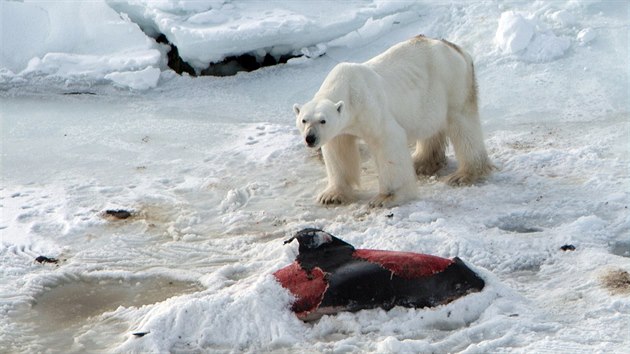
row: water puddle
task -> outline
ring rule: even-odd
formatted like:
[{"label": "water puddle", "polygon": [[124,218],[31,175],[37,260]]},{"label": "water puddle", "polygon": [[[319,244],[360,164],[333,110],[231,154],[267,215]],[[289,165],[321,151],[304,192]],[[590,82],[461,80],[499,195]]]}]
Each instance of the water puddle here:
[{"label": "water puddle", "polygon": [[496,222],[485,225],[490,228],[494,227],[507,232],[524,234],[525,233],[535,233],[544,231],[544,227],[548,227],[554,223],[552,223],[544,217],[540,215],[507,215],[499,218]]},{"label": "water puddle", "polygon": [[82,352],[96,350],[104,350],[124,341],[132,330],[126,322],[113,316],[108,316],[108,312],[113,311],[120,307],[138,307],[163,301],[171,297],[203,290],[198,283],[180,281],[165,277],[97,278],[82,277],[74,281],[65,281],[45,289],[35,296],[35,300],[29,308],[16,309],[15,319],[18,324],[25,327],[26,337],[29,341],[28,346],[35,350],[73,352]]}]

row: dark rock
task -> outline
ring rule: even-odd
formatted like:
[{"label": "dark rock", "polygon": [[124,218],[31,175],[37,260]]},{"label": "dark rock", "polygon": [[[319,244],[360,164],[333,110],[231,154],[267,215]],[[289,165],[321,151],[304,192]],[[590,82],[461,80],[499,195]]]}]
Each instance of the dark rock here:
[{"label": "dark rock", "polygon": [[66,92],[62,94],[64,95],[96,95],[96,93],[87,91],[69,91],[71,92]]},{"label": "dark rock", "polygon": [[138,337],[142,337],[151,332],[148,331],[146,332],[139,332],[131,333],[135,336]]},{"label": "dark rock", "polygon": [[58,259],[46,257],[47,256],[38,256],[38,257],[34,259],[39,263],[43,264],[44,263],[58,263]]},{"label": "dark rock", "polygon": [[131,212],[121,209],[119,210],[106,210],[104,215],[108,216],[113,217],[113,218],[123,220],[128,218],[132,216]]}]

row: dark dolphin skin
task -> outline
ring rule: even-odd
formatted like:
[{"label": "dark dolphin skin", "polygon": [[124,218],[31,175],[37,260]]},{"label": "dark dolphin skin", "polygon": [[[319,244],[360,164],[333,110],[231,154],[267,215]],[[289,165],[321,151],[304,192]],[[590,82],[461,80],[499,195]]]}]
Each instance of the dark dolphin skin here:
[{"label": "dark dolphin skin", "polygon": [[449,259],[417,253],[359,249],[324,231],[310,228],[300,231],[285,244],[297,239],[299,243],[299,254],[292,264],[275,272],[274,275],[281,285],[289,290],[296,297],[291,307],[298,317],[305,321],[315,320],[326,314],[332,314],[342,311],[355,311],[379,307],[388,310],[396,306],[419,308],[436,306],[450,302],[469,293],[482,290],[486,283],[458,258]]}]

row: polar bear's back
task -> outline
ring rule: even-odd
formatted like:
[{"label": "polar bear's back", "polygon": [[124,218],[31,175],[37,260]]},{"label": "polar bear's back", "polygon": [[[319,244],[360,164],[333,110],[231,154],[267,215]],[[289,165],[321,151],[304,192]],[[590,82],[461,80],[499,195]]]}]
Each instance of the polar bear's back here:
[{"label": "polar bear's back", "polygon": [[417,36],[411,39],[393,46],[386,51],[364,63],[385,78],[390,82],[395,82],[402,78],[412,79],[417,77],[423,79],[426,83],[430,80],[437,81],[453,79],[458,80],[468,75],[472,62],[471,57],[458,46],[445,40],[436,40],[421,36]]},{"label": "polar bear's back", "polygon": [[471,97],[476,96],[476,89],[471,57],[459,47],[447,41],[431,39],[423,36],[418,36],[394,46],[363,64],[371,69],[382,78],[383,89],[389,101],[389,110],[400,124],[406,128],[410,135],[423,138],[425,134],[438,130],[445,124],[448,110],[460,110],[470,104]]}]

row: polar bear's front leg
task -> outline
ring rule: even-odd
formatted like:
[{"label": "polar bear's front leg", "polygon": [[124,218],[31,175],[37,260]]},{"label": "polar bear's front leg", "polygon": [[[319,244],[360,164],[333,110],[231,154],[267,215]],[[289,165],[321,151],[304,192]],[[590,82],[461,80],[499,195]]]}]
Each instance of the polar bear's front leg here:
[{"label": "polar bear's front leg", "polygon": [[322,152],[327,173],[328,179],[328,187],[320,194],[317,199],[321,204],[339,204],[351,202],[355,200],[355,195],[353,187],[359,187],[360,161],[360,156],[358,147],[355,137],[350,135],[341,135],[334,138],[322,146]]},{"label": "polar bear's front leg", "polygon": [[405,134],[401,127],[397,134],[390,132],[386,139],[381,139],[368,142],[371,151],[375,159],[378,172],[379,184],[379,194],[369,202],[371,207],[388,207],[396,205],[414,198],[416,194],[416,176],[411,156],[406,143],[407,142]]},{"label": "polar bear's front leg", "polygon": [[328,186],[325,190],[318,195],[317,201],[322,204],[344,204],[352,202],[355,198],[352,192],[344,191],[340,189],[333,186]]}]

